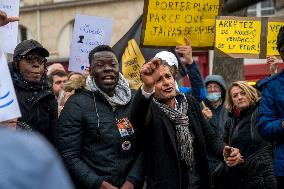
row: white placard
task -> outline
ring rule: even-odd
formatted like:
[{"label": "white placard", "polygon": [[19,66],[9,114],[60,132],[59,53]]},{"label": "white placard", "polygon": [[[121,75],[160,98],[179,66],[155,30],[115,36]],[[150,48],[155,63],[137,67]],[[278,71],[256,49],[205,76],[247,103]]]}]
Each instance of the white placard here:
[{"label": "white placard", "polygon": [[[4,52],[13,54],[15,48],[17,44],[18,30],[18,22],[12,22],[4,26],[0,27],[0,47]],[[19,0],[0,0],[0,10],[6,12],[6,13],[8,17],[13,16],[19,17]]]},{"label": "white placard", "polygon": [[3,53],[0,48],[0,122],[16,118],[21,117],[21,115],[18,103],[13,85],[8,66],[4,53]]},{"label": "white placard", "polygon": [[88,56],[90,51],[97,46],[102,44],[109,45],[111,41],[112,31],[112,27],[113,23],[112,19],[101,17],[81,15],[77,14],[75,18],[74,30],[73,35],[70,54],[69,66],[68,70],[70,71],[83,72],[85,68],[89,66]]}]

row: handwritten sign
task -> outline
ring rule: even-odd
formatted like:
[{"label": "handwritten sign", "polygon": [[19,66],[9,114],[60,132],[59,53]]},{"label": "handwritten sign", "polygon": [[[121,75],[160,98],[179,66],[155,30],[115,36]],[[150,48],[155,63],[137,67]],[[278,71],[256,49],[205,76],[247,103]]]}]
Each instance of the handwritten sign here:
[{"label": "handwritten sign", "polygon": [[278,56],[280,55],[277,48],[277,36],[281,27],[284,27],[284,19],[279,19],[278,17],[277,21],[268,21],[267,34],[267,55],[270,56]]},{"label": "handwritten sign", "polygon": [[214,31],[215,17],[219,14],[220,0],[149,0],[145,0],[144,17],[142,36],[142,44],[146,46],[170,46],[183,45],[185,44],[184,39],[186,35],[189,39],[192,47],[213,47],[214,37]]},{"label": "handwritten sign", "polygon": [[[18,28],[18,22],[13,22],[1,27],[0,28],[0,47],[4,52],[9,53],[13,53],[15,48],[17,44]],[[19,0],[0,0],[0,10],[6,12],[7,16],[19,16]]]},{"label": "handwritten sign", "polygon": [[89,63],[88,56],[90,51],[94,48],[99,45],[109,45],[111,40],[112,32],[112,19],[100,17],[92,16],[81,15],[77,14],[75,18],[75,22],[73,36],[72,40],[70,57],[68,70],[72,71],[83,72],[86,67],[89,67]]},{"label": "handwritten sign", "polygon": [[13,85],[8,66],[4,53],[3,53],[0,48],[0,67],[1,65],[0,74],[0,122],[20,117],[21,115],[14,89]]},{"label": "handwritten sign", "polygon": [[220,17],[216,19],[216,29],[215,48],[227,54],[260,54],[260,50],[261,28],[261,21],[253,18],[230,17],[224,18]]},{"label": "handwritten sign", "polygon": [[140,69],[145,62],[145,60],[135,40],[136,39],[132,39],[128,41],[128,45],[126,48],[124,53],[122,57],[122,72],[124,76],[128,81],[130,85],[130,88],[134,89],[138,89],[142,84],[141,80],[140,79]]}]

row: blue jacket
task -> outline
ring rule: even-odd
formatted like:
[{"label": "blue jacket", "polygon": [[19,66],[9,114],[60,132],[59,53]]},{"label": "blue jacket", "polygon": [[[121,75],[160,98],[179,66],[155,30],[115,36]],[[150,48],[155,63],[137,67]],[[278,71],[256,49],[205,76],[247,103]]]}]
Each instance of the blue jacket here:
[{"label": "blue jacket", "polygon": [[283,126],[284,116],[284,71],[279,73],[260,81],[257,86],[258,88],[262,89],[262,97],[259,110],[259,121],[258,125],[260,134],[266,139],[272,141],[276,141],[275,152],[275,160],[274,158],[275,174],[277,176],[284,176],[284,130]]},{"label": "blue jacket", "polygon": [[192,64],[188,65],[186,65],[187,70],[187,74],[188,76],[192,87],[191,88],[187,87],[179,87],[180,92],[184,93],[188,93],[194,97],[195,97],[196,100],[200,102],[204,100],[206,96],[206,88],[204,83],[202,79],[202,77],[197,64],[194,61]]}]

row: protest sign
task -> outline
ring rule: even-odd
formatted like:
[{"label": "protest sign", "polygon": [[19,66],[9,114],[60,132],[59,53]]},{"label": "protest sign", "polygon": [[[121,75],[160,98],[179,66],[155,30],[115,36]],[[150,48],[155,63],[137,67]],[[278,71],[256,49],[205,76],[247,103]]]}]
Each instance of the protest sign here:
[{"label": "protest sign", "polygon": [[13,85],[8,66],[4,53],[3,53],[0,48],[0,67],[1,65],[0,74],[0,122],[20,117],[21,115],[16,95],[14,89]]},{"label": "protest sign", "polygon": [[281,27],[284,26],[284,18],[280,18],[272,17],[274,18],[260,17],[236,17],[224,16],[222,17],[217,17],[216,21],[215,42],[215,49],[219,52],[218,55],[221,56],[229,56],[237,58],[266,58],[266,56],[279,56],[277,48],[277,36]]},{"label": "protest sign", "polygon": [[170,46],[183,45],[185,44],[184,39],[185,35],[189,39],[192,47],[195,48],[212,48],[214,40],[214,31],[215,17],[219,14],[220,10],[219,7],[222,7],[222,0],[210,0],[212,1],[204,0],[145,0],[144,6],[142,35],[141,40],[141,44],[145,46]]},{"label": "protest sign", "polygon": [[277,47],[277,36],[281,27],[284,27],[284,18],[268,18],[267,33],[267,55],[270,56],[279,56],[279,53]]},{"label": "protest sign", "polygon": [[132,89],[138,89],[141,85],[142,83],[140,79],[140,69],[145,62],[145,60],[135,40],[136,39],[132,39],[128,41],[128,45],[126,48],[122,57],[122,72],[124,76],[128,81]]},{"label": "protest sign", "polygon": [[[17,44],[18,28],[18,22],[12,22],[4,26],[0,27],[0,49],[1,49],[6,53],[13,53],[15,48]],[[6,13],[8,17],[13,16],[19,17],[19,0],[0,0],[0,10],[5,12]]]},{"label": "protest sign", "polygon": [[216,22],[215,46],[219,50],[226,54],[233,54],[238,57],[243,57],[253,55],[257,58],[259,56],[260,52],[261,27],[261,22],[260,18],[238,17],[217,17]]},{"label": "protest sign", "polygon": [[83,72],[85,68],[89,66],[89,62],[88,57],[90,51],[94,48],[99,45],[109,45],[111,40],[112,32],[112,19],[100,17],[92,16],[81,15],[77,14],[75,18],[74,30],[73,35],[69,62],[69,66],[68,70],[70,71]]}]

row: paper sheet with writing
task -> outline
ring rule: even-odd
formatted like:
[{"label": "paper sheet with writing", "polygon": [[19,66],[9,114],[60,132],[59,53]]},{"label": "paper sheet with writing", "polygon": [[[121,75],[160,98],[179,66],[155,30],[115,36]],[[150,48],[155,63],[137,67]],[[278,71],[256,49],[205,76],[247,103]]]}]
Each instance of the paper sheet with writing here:
[{"label": "paper sheet with writing", "polygon": [[89,62],[88,57],[90,51],[97,46],[102,44],[109,45],[111,41],[112,33],[112,27],[113,23],[112,19],[101,17],[82,15],[77,14],[75,18],[75,22],[73,35],[71,47],[70,57],[68,70],[70,71],[83,72],[85,68],[89,66]]},{"label": "paper sheet with writing", "polygon": [[273,22],[268,22],[268,26],[267,28],[268,32],[267,37],[267,54],[268,56],[272,56],[279,55],[279,53],[277,49],[277,36],[281,27],[284,27],[284,20],[283,18],[283,22],[279,22],[271,21]]},{"label": "paper sheet with writing", "polygon": [[[213,47],[214,37],[214,30],[215,18],[218,14],[220,5],[220,0],[166,0],[157,0],[153,1],[151,0],[147,0],[145,3],[146,6],[148,2],[146,21],[144,28],[144,37],[142,40],[143,45],[156,46],[168,46],[185,45],[184,38],[186,35],[189,39],[192,47]],[[145,17],[146,12],[144,12]]]},{"label": "paper sheet with writing", "polygon": [[[15,48],[17,44],[18,30],[18,22],[13,22],[1,27],[0,28],[0,47],[4,52],[9,53],[13,53]],[[6,12],[7,16],[19,16],[19,0],[0,0],[0,10]]]},{"label": "paper sheet with writing", "polygon": [[215,47],[221,51],[228,54],[260,54],[261,25],[261,21],[251,20],[241,20],[235,19],[216,19],[216,30]]},{"label": "paper sheet with writing", "polygon": [[21,115],[18,103],[14,89],[9,70],[7,62],[3,52],[0,48],[0,68],[1,66],[0,73],[0,122],[20,117]]}]

